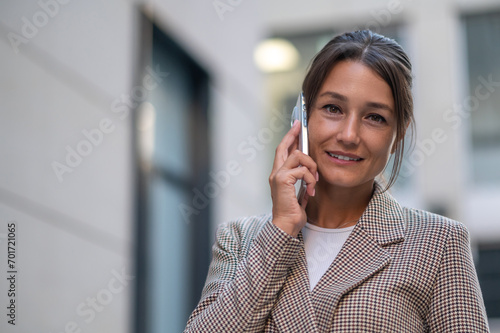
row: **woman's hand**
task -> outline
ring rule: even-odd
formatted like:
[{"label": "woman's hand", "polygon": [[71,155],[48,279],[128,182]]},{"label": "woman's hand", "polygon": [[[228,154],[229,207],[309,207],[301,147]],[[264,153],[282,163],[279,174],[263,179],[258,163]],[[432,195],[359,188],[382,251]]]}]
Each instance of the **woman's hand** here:
[{"label": "woman's hand", "polygon": [[[275,157],[272,171],[269,180],[273,205],[273,223],[281,229],[292,236],[296,237],[305,224],[307,220],[305,209],[309,196],[315,196],[315,187],[318,177],[317,166],[311,157],[297,150],[298,144],[298,135],[300,131],[300,125],[297,120],[290,130],[284,137],[276,149]],[[307,191],[300,205],[297,199],[294,184],[303,178],[307,184]]]}]

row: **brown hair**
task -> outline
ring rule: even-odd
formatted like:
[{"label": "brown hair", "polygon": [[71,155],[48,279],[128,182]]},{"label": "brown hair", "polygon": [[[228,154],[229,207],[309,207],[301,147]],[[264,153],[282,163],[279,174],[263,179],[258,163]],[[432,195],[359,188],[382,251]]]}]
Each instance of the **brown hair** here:
[{"label": "brown hair", "polygon": [[414,127],[413,104],[413,98],[411,90],[412,82],[411,64],[409,58],[400,45],[393,40],[368,30],[361,30],[342,34],[335,37],[325,45],[321,51],[314,57],[303,83],[302,89],[306,100],[306,106],[313,106],[322,85],[328,74],[336,63],[345,60],[359,61],[374,71],[388,84],[391,89],[394,100],[397,126],[396,133],[396,149],[394,155],[394,163],[390,178],[384,191],[390,188],[395,182],[400,170],[404,152],[404,137],[408,126]]}]

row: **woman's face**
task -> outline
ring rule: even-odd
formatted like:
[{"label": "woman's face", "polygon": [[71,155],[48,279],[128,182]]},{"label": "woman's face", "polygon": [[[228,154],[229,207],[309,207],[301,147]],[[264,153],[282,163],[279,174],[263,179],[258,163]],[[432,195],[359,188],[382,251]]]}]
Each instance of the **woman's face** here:
[{"label": "woman's face", "polygon": [[394,99],[389,85],[372,70],[359,62],[351,61],[341,61],[331,69],[318,94],[310,112],[309,123],[309,135],[310,155],[316,161],[322,182],[339,187],[356,187],[362,185],[371,185],[375,177],[382,172],[390,156],[396,137],[396,120],[394,106]]}]

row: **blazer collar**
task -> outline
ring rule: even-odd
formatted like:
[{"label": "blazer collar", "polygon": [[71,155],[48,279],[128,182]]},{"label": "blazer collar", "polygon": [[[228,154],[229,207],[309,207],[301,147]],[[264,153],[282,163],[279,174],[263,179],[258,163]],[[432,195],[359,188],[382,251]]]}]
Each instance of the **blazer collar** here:
[{"label": "blazer collar", "polygon": [[373,196],[355,228],[361,228],[373,237],[376,242],[382,246],[384,246],[402,241],[404,241],[404,235],[406,227],[405,221],[402,208],[398,202],[387,192],[382,192],[383,190],[381,186],[378,182],[375,182]]}]

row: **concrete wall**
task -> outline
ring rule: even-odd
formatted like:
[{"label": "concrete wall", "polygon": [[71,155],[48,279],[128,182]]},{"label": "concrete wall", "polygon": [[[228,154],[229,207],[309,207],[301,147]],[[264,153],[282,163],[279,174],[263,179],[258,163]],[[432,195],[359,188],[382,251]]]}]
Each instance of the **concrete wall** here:
[{"label": "concrete wall", "polygon": [[[1,332],[64,332],[68,331],[127,332],[131,309],[130,298],[133,284],[131,255],[132,193],[130,134],[129,122],[118,119],[111,111],[111,102],[131,86],[133,62],[133,28],[135,24],[132,6],[121,1],[96,2],[69,1],[65,4],[53,1],[4,1],[0,6],[1,37],[0,48],[1,84],[0,95],[0,131],[2,135],[0,146],[0,233],[7,233],[7,223],[14,221],[17,225],[16,237],[17,285],[17,315],[15,327],[6,323],[7,282],[3,277],[0,283],[2,309]],[[5,238],[1,244],[0,254],[3,272],[7,254]],[[83,132],[93,134],[90,141]],[[59,173],[54,172],[53,163],[58,166]]]}]

